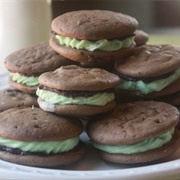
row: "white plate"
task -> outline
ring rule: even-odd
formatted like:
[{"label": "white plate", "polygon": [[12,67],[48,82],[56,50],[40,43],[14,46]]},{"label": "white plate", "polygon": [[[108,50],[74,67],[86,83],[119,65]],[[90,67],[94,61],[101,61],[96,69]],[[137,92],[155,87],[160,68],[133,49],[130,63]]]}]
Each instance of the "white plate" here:
[{"label": "white plate", "polygon": [[[152,164],[137,166],[126,166],[109,163],[102,161],[98,156],[95,151],[89,143],[89,140],[85,132],[81,135],[81,139],[87,144],[88,148],[88,152],[86,156],[80,161],[72,165],[62,168],[58,167],[53,169],[32,167],[24,166],[6,162],[0,160],[0,179],[34,179],[32,178],[39,179],[49,179],[53,180],[58,179],[67,180],[74,179],[83,180],[87,179],[92,180],[96,180],[100,179],[107,180],[105,179],[113,180],[117,179],[118,180],[144,180],[144,179],[148,180],[165,179],[169,179],[174,180],[172,179],[180,180],[180,149],[175,153],[171,156],[165,159],[164,161],[156,162],[156,164]],[[0,90],[8,87],[7,79],[7,75],[0,75]]]}]

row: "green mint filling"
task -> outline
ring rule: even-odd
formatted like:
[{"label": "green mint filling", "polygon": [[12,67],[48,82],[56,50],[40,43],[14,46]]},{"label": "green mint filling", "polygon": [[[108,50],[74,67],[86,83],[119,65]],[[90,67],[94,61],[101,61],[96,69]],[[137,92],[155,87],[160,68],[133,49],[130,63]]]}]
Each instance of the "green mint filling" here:
[{"label": "green mint filling", "polygon": [[10,73],[10,76],[13,81],[19,83],[20,84],[24,84],[28,86],[38,86],[39,85],[38,78],[39,77],[29,76],[31,77],[24,76],[18,73]]},{"label": "green mint filling", "polygon": [[77,49],[92,51],[98,50],[107,51],[114,51],[118,50],[122,48],[129,48],[132,44],[134,40],[133,40],[134,38],[133,37],[127,38],[123,40],[107,40],[105,39],[96,41],[82,40],[78,40],[74,38],[66,37],[58,35],[55,35],[55,37],[59,42],[61,45],[65,45],[65,46]]},{"label": "green mint filling", "polygon": [[160,91],[179,78],[180,78],[180,68],[178,69],[170,76],[166,78],[157,80],[147,83],[144,82],[140,80],[141,81],[129,81],[122,79],[121,80],[120,85],[119,83],[118,88],[132,91],[140,91],[144,94],[148,94],[148,93],[156,91]]},{"label": "green mint filling", "polygon": [[79,137],[76,137],[62,141],[56,141],[32,142],[27,142],[15,140],[8,139],[0,137],[0,145],[3,146],[14,148],[18,148],[24,151],[33,152],[41,152],[47,154],[53,153],[51,154],[66,152],[74,148],[79,142]]},{"label": "green mint filling", "polygon": [[52,104],[65,105],[78,105],[90,105],[103,106],[110,102],[112,102],[115,98],[115,94],[113,93],[108,93],[106,92],[102,93],[98,93],[92,96],[88,97],[73,97],[75,98],[68,97],[61,95],[58,94],[54,92],[46,91],[48,90],[43,90],[38,88],[36,92],[37,96],[41,97],[40,98],[48,103]]},{"label": "green mint filling", "polygon": [[114,146],[108,145],[100,144],[93,142],[92,143],[94,147],[103,151],[110,153],[115,153],[128,154],[132,154],[144,152],[155,149],[161,147],[165,144],[169,142],[172,138],[172,133],[173,135],[174,130],[170,131],[169,131],[163,134],[158,137],[150,139],[145,140],[137,143],[125,145],[118,145]]}]

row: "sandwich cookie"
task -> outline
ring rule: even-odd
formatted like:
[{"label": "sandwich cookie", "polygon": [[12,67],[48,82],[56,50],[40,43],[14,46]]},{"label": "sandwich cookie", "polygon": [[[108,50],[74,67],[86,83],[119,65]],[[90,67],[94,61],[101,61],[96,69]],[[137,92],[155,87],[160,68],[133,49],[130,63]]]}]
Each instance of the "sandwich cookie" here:
[{"label": "sandwich cookie", "polygon": [[27,107],[38,106],[37,99],[37,97],[31,95],[26,93],[24,93],[18,90],[12,89],[4,89],[6,90],[1,90],[0,93],[0,112],[4,111],[11,108],[20,107]]},{"label": "sandwich cookie", "polygon": [[86,116],[90,116],[95,115],[109,111],[115,108],[116,104],[115,99],[115,88],[120,80],[118,76],[107,71],[102,69],[96,68],[84,68],[74,65],[64,66],[52,72],[47,72],[40,75],[39,80],[40,85],[36,93],[38,97],[38,101],[39,105],[43,110],[57,113],[58,114],[70,116],[80,116],[78,117]]},{"label": "sandwich cookie", "polygon": [[125,57],[131,53],[133,48],[135,44],[133,39],[134,37],[134,33],[138,25],[138,23],[136,19],[130,16],[121,13],[104,10],[82,10],[76,11],[68,12],[57,17],[52,21],[51,28],[54,35],[50,40],[50,45],[55,51],[68,58],[75,61],[82,62],[86,63],[104,61],[102,62],[112,61],[115,59]]},{"label": "sandwich cookie", "polygon": [[175,93],[180,91],[180,47],[175,46],[171,45],[145,45],[136,47],[132,55],[122,61],[116,61],[114,68],[115,69],[114,73],[118,75],[121,79],[120,83],[117,89],[118,99],[128,99],[132,100],[137,99],[151,99],[157,97],[164,96]]},{"label": "sandwich cookie", "polygon": [[82,158],[86,151],[86,146],[80,141],[79,136],[82,133],[83,129],[82,123],[79,120],[61,117],[44,111],[39,108],[33,108],[28,107],[24,108],[14,108],[4,111],[0,113],[0,159],[14,163],[26,165],[30,166],[49,167],[70,164],[75,162]]},{"label": "sandwich cookie", "polygon": [[52,50],[48,43],[49,42],[42,42],[37,44],[17,51],[11,54],[6,58],[4,63],[6,68],[7,68],[10,73],[9,80],[9,84],[14,88],[23,91],[23,92],[35,94],[37,88],[39,84],[38,81],[38,77],[41,73],[54,70],[58,68],[63,65],[66,65],[73,64],[73,62],[68,60]]},{"label": "sandwich cookie", "polygon": [[97,150],[102,158],[110,162],[126,164],[147,163],[159,160],[171,154],[177,150],[180,146],[180,131],[175,129],[175,128],[180,118],[179,112],[176,108],[169,104],[161,102],[147,101],[141,101],[137,102],[120,104],[114,111],[107,116],[96,120],[89,121],[87,127],[87,132],[89,137],[92,144]]}]

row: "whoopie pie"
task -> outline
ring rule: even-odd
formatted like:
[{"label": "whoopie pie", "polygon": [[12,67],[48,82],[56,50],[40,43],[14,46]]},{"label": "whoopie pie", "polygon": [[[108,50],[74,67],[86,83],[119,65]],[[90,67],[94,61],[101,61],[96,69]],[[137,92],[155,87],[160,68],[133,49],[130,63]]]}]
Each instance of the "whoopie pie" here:
[{"label": "whoopie pie", "polygon": [[87,125],[87,132],[89,137],[92,144],[97,150],[98,154],[105,160],[116,163],[125,164],[130,164],[147,163],[156,161],[164,158],[175,152],[180,146],[180,132],[176,128],[179,121],[180,117],[179,111],[173,106],[169,104],[163,102],[147,101],[137,101],[139,102],[127,103],[123,103],[117,106],[117,107],[113,112],[108,115],[101,118],[89,121]]},{"label": "whoopie pie", "polygon": [[87,63],[90,62],[106,62],[128,56],[132,51],[135,44],[133,39],[135,30],[137,29],[138,23],[136,19],[128,15],[117,12],[110,11],[106,10],[81,10],[75,11],[68,12],[57,17],[52,21],[51,27],[53,34],[54,34],[50,40],[50,45],[55,51],[68,58],[75,61]]},{"label": "whoopie pie", "polygon": [[67,66],[63,66],[56,70],[51,72],[47,72],[40,75],[39,80],[40,85],[37,90],[38,102],[40,107],[45,111],[54,112],[58,114],[70,116],[80,116],[78,117],[86,116],[90,116],[100,114],[111,110],[116,107],[115,96],[115,88],[120,80],[118,76],[105,70],[97,68],[85,68],[74,65]]},{"label": "whoopie pie", "polygon": [[58,116],[54,114],[46,112],[39,108],[23,107],[25,108],[12,108],[8,110],[4,111],[0,113],[0,159],[14,163],[32,166],[46,167],[59,166],[73,163],[79,160],[85,155],[86,151],[86,147],[84,143],[80,140],[79,136],[83,130],[83,126],[81,122],[77,119]]}]

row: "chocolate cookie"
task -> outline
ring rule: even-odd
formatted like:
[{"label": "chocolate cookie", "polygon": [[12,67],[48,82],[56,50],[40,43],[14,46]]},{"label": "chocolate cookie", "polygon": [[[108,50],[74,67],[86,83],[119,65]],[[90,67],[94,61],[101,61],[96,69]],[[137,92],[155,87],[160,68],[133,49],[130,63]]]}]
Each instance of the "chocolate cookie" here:
[{"label": "chocolate cookie", "polygon": [[134,46],[134,39],[133,41],[134,32],[139,24],[136,19],[130,16],[121,13],[104,10],[81,10],[79,11],[74,11],[63,14],[57,17],[52,21],[51,28],[54,34],[54,35],[50,40],[50,45],[55,51],[68,58],[75,61],[82,62],[104,62],[111,61],[118,58],[126,57],[131,53]]},{"label": "chocolate cookie", "polygon": [[106,112],[111,110],[116,107],[115,98],[115,88],[119,81],[119,77],[109,72],[102,69],[96,68],[84,68],[74,65],[64,66],[52,72],[43,73],[39,78],[40,85],[37,91],[39,105],[43,110],[53,112],[64,115],[75,116],[87,116],[94,115]]},{"label": "chocolate cookie", "polygon": [[1,90],[0,93],[0,112],[4,111],[11,108],[20,107],[25,107],[38,106],[37,99],[37,97],[31,95],[14,89],[4,89],[6,90]]},{"label": "chocolate cookie", "polygon": [[148,101],[140,101],[142,102],[126,103],[120,105],[108,116],[94,120],[88,122],[87,129],[88,136],[90,137],[93,146],[99,150],[99,153],[102,158],[108,161],[119,163],[131,164],[138,163],[145,163],[161,159],[169,155],[174,152],[179,148],[180,134],[175,128],[180,118],[179,112],[176,108],[169,104],[160,102]]},{"label": "chocolate cookie", "polygon": [[43,72],[52,71],[58,68],[63,65],[63,66],[67,65],[74,64],[73,62],[63,57],[51,49],[51,48],[48,43],[49,42],[42,42],[37,44],[17,51],[11,54],[6,58],[4,63],[6,68],[10,71],[9,81],[10,85],[16,89],[23,91],[23,92],[30,93],[34,94],[39,84],[38,80],[38,76]]},{"label": "chocolate cookie", "polygon": [[136,30],[135,33],[134,40],[136,44],[136,46],[140,46],[146,44],[149,39],[149,35],[145,32],[142,30]]},{"label": "chocolate cookie", "polygon": [[119,99],[123,98],[136,99],[149,99],[153,98],[167,95],[175,93],[180,90],[179,81],[180,83],[180,48],[172,45],[145,45],[136,47],[132,55],[122,61],[116,61],[115,65],[115,69],[114,73],[116,73],[122,79],[117,89]]},{"label": "chocolate cookie", "polygon": [[28,107],[24,108],[13,108],[0,113],[0,159],[11,162],[24,165],[35,166],[48,167],[69,164],[74,162],[80,159],[85,154],[86,150],[85,146],[79,139],[79,135],[82,133],[83,129],[82,123],[79,120],[61,117],[44,111],[39,108],[33,108]]}]

